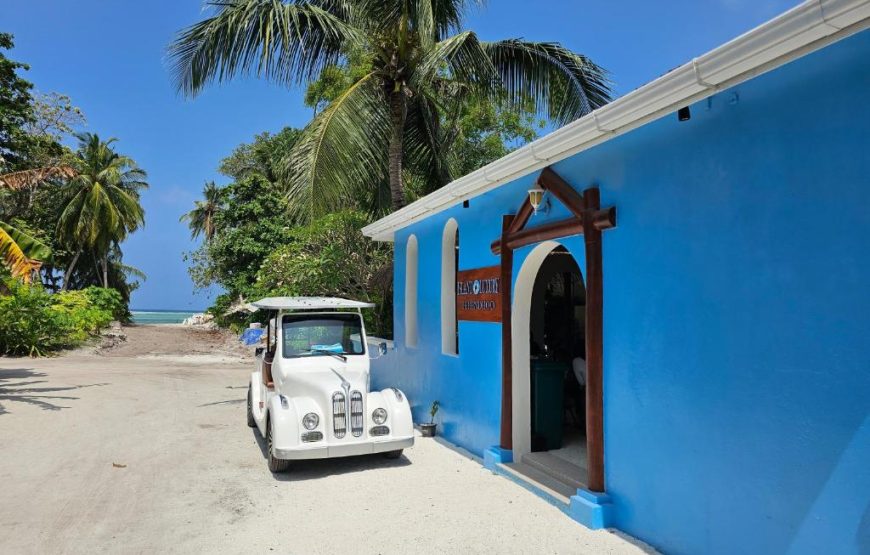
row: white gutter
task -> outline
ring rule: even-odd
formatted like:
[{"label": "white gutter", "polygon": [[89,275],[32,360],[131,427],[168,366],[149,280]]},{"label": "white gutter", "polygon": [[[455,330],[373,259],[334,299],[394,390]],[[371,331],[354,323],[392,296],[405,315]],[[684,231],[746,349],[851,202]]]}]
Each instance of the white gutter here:
[{"label": "white gutter", "polygon": [[870,0],[809,0],[781,15],[577,120],[469,174],[385,217],[363,228],[364,235],[380,241],[393,241],[395,231],[479,195],[634,129],[685,106],[707,97],[719,90],[733,86],[865,29],[870,25]]}]

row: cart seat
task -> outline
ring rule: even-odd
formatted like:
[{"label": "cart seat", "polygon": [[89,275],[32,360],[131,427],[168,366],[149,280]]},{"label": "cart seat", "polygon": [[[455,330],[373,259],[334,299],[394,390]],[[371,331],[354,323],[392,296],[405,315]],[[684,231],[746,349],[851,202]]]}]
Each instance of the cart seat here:
[{"label": "cart seat", "polygon": [[265,353],[263,361],[262,372],[262,377],[264,385],[269,389],[274,389],[274,386],[272,372],[272,365],[274,358],[274,351]]}]

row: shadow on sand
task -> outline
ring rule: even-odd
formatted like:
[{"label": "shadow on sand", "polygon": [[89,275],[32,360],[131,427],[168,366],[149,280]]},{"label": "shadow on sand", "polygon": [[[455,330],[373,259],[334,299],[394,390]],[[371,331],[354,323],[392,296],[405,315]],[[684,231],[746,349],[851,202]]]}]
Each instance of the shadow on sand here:
[{"label": "shadow on sand", "polygon": [[[272,473],[274,480],[292,482],[319,479],[342,474],[363,472],[378,469],[403,467],[412,464],[404,455],[396,459],[388,459],[380,454],[323,459],[315,459],[294,461],[286,473]],[[256,428],[252,428],[251,432],[262,454],[264,467],[266,466],[267,446],[265,439],[260,435]]]},{"label": "shadow on sand", "polygon": [[66,401],[79,399],[79,397],[67,395],[57,395],[57,393],[72,391],[84,388],[108,385],[108,383],[101,383],[84,385],[56,387],[32,387],[40,384],[44,384],[49,381],[40,378],[46,378],[47,374],[24,368],[15,369],[0,369],[0,415],[8,413],[7,406],[9,402],[18,402],[33,405],[43,410],[58,411],[71,407],[57,403]]},{"label": "shadow on sand", "polygon": [[246,402],[246,397],[241,399],[233,399],[218,401],[197,405],[197,408],[212,406],[223,405],[230,405],[241,404]]}]

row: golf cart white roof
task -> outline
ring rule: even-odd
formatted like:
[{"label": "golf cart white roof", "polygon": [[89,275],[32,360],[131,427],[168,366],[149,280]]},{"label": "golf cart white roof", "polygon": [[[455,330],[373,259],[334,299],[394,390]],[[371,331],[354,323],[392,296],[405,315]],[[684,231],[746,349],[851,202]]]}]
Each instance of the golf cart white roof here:
[{"label": "golf cart white roof", "polygon": [[310,310],[333,309],[352,309],[371,308],[376,305],[373,303],[364,302],[332,297],[269,297],[257,301],[251,304],[258,309],[281,310]]}]

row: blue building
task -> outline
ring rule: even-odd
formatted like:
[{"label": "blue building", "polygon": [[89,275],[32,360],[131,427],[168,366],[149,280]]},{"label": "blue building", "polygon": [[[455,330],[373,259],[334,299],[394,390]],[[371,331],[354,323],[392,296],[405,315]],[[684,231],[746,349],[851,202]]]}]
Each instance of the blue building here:
[{"label": "blue building", "polygon": [[430,402],[440,401],[439,434],[484,459],[486,466],[543,495],[588,527],[615,526],[667,553],[870,554],[870,30],[870,0],[812,0],[581,119],[366,227],[368,237],[395,243],[395,350],[373,363],[373,386],[398,385],[412,401],[416,421],[427,421]]}]

